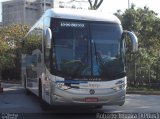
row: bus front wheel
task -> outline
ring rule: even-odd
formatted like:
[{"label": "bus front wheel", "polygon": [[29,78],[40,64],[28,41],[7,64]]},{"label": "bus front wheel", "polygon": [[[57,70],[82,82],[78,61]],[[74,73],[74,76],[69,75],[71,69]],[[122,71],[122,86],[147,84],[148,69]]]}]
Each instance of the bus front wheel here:
[{"label": "bus front wheel", "polygon": [[102,109],[104,107],[101,105],[97,106],[94,107],[97,109]]},{"label": "bus front wheel", "polygon": [[31,95],[31,93],[27,88],[27,78],[24,74],[24,87],[26,95]]},{"label": "bus front wheel", "polygon": [[40,105],[43,110],[48,110],[49,108],[49,104],[44,101],[42,97],[42,86],[41,79],[39,79],[39,93]]}]

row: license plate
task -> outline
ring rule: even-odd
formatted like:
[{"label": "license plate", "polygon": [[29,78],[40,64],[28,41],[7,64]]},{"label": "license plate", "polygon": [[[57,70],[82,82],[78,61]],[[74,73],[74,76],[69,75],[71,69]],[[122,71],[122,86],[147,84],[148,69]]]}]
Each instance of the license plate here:
[{"label": "license plate", "polygon": [[85,102],[98,102],[98,98],[85,98]]}]

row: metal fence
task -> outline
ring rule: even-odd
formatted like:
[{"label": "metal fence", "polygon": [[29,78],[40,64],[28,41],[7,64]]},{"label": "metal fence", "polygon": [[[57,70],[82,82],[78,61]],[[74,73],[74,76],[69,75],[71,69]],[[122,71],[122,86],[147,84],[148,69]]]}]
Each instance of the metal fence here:
[{"label": "metal fence", "polygon": [[127,69],[128,85],[131,86],[142,86],[154,88],[159,88],[160,90],[160,69],[154,65],[147,64],[147,65],[142,64],[140,65],[141,64],[132,63],[128,63],[126,69]]}]

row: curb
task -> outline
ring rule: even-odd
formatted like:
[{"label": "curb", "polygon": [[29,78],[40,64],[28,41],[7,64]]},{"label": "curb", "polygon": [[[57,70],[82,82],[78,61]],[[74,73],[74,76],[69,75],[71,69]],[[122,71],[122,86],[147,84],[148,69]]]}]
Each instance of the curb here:
[{"label": "curb", "polygon": [[6,88],[11,88],[18,87],[16,88],[21,87],[22,87],[21,84],[8,83],[1,83],[1,87]]},{"label": "curb", "polygon": [[5,83],[8,84],[6,83],[11,84],[21,84],[21,82],[19,81],[9,81],[5,80],[7,81],[3,80],[0,80],[1,83]]},{"label": "curb", "polygon": [[160,95],[160,91],[128,91],[125,93],[130,94],[135,94],[148,95]]}]

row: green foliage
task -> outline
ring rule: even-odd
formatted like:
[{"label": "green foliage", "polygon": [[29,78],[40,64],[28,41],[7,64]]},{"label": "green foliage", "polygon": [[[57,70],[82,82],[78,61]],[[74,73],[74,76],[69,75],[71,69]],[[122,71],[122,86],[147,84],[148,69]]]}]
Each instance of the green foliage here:
[{"label": "green foliage", "polygon": [[0,70],[4,69],[5,68],[10,68],[8,67],[13,66],[13,62],[12,57],[10,53],[11,51],[6,42],[4,42],[1,38],[0,40]]},{"label": "green foliage", "polygon": [[[147,7],[135,9],[135,7],[133,4],[132,7],[129,9],[128,9],[123,13],[120,12],[120,10],[116,11],[118,12],[114,14],[118,17],[119,17],[122,22],[122,25],[124,29],[135,32],[138,38],[139,46],[139,51],[134,54],[130,54],[130,48],[128,48],[127,53],[127,62],[130,63],[136,64],[136,76],[138,77],[133,77],[133,75],[132,75],[131,79],[136,79],[140,80],[138,82],[144,77],[148,80],[152,79],[157,80],[159,79],[159,77],[157,73],[160,72],[159,63],[160,46],[160,35],[158,31],[160,30],[160,18],[157,17],[157,13],[151,10]],[[130,76],[131,74],[135,74],[134,68],[132,67]]]},{"label": "green foliage", "polygon": [[0,72],[9,69],[11,69],[19,67],[20,62],[21,52],[22,47],[21,46],[21,42],[23,38],[27,32],[29,28],[27,27],[29,26],[21,25],[10,25],[12,26],[8,26],[0,28]]},{"label": "green foliage", "polygon": [[42,36],[40,36],[36,34],[32,34],[30,35],[25,39],[24,40],[25,45],[24,46],[22,49],[22,51],[25,55],[26,51],[28,53],[33,53],[31,52],[35,49],[38,49],[42,46],[38,46],[41,45],[42,40],[41,39]]}]

